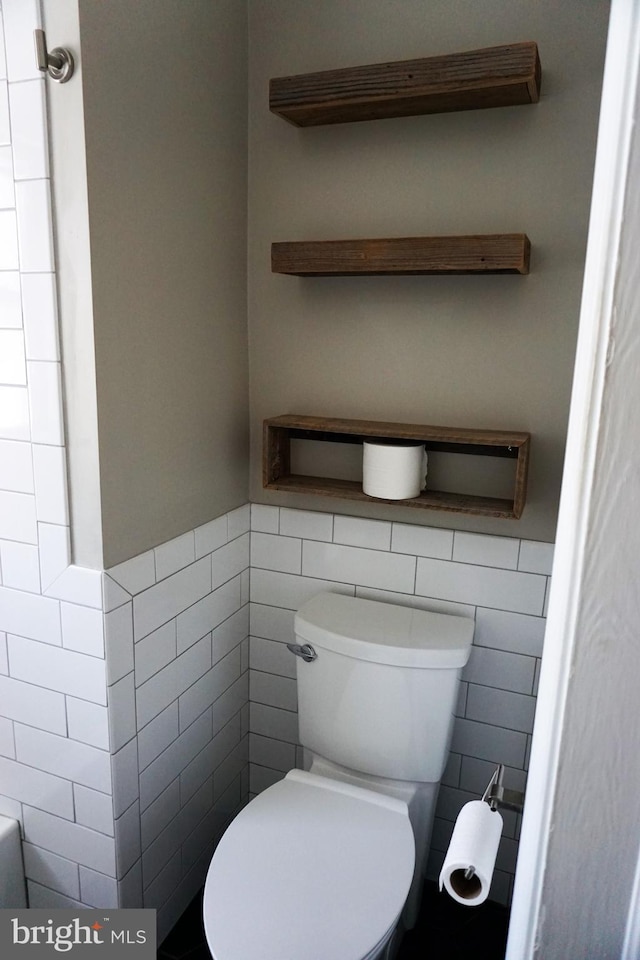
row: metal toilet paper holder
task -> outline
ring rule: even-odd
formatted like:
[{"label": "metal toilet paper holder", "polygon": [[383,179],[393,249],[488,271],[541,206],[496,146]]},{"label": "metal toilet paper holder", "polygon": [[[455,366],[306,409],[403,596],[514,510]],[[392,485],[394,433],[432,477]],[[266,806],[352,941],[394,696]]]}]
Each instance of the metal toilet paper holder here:
[{"label": "metal toilet paper holder", "polygon": [[504,770],[504,764],[499,764],[493,774],[482,797],[483,801],[488,803],[491,809],[495,811],[500,807],[517,813],[521,813],[523,809],[524,795],[522,792],[512,790],[505,788],[503,784]]},{"label": "metal toilet paper holder", "polygon": [[[499,764],[493,774],[482,796],[482,801],[487,803],[494,812],[500,807],[520,814],[523,809],[524,793],[503,787],[504,765]],[[475,870],[474,866],[469,866],[465,871],[464,875],[466,880],[472,880]]]}]

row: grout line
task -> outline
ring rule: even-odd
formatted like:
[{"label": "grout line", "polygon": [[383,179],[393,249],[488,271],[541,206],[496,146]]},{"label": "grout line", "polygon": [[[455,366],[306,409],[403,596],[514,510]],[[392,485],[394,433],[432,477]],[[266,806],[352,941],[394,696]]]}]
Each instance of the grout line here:
[{"label": "grout line", "polygon": [[[238,573],[233,575],[223,583],[211,589],[201,597],[186,607],[182,608],[172,615],[168,619],[140,637],[135,638],[135,623],[134,626],[134,645],[145,639],[166,625],[191,609],[203,601],[212,596],[223,587],[227,586],[237,579],[239,588],[241,586],[240,579],[244,572],[250,567],[247,567]],[[139,593],[134,595],[132,599],[139,597],[147,590],[153,589],[158,584],[154,584]],[[204,556],[201,560],[205,559],[206,555]],[[161,582],[166,584],[166,580]],[[196,564],[201,561],[195,561]],[[237,608],[241,609],[242,605]]]}]

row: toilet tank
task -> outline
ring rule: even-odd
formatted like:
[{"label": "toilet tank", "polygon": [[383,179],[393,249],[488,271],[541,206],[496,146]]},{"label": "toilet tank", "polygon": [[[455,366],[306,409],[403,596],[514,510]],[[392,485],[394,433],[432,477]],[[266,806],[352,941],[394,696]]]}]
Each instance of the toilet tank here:
[{"label": "toilet tank", "polygon": [[351,769],[378,777],[436,783],[442,778],[449,751],[461,670],[469,658],[474,626],[472,619],[324,592],[305,603],[295,615],[295,631],[298,644],[311,644],[318,657],[309,663],[297,657],[299,735],[301,743],[312,752]]}]

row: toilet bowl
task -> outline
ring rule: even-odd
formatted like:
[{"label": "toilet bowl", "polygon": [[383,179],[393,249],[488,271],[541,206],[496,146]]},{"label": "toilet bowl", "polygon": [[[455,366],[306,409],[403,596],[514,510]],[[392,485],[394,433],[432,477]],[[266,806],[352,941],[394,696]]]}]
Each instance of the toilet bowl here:
[{"label": "toilet bowl", "polygon": [[399,920],[408,928],[415,923],[439,784],[449,752],[460,671],[468,660],[473,632],[473,620],[324,592],[308,601],[295,616],[296,643],[288,646],[297,659],[299,737],[311,760],[310,772],[294,770],[253,799],[237,816],[219,842],[208,871],[203,899],[203,922],[212,960],[391,960],[398,940]]},{"label": "toilet bowl", "polygon": [[203,910],[205,931],[213,960],[373,960],[384,955],[405,902],[414,872],[415,844],[405,802],[310,773],[295,770],[259,795],[238,815],[224,835],[214,855],[205,884]]}]

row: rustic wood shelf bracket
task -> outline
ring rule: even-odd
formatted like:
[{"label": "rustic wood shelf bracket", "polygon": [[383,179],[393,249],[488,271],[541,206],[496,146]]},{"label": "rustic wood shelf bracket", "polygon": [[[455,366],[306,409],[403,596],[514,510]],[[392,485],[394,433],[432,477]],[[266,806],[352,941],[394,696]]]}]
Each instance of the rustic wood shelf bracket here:
[{"label": "rustic wood shelf bracket", "polygon": [[460,236],[279,242],[272,243],[271,254],[272,272],[305,277],[321,276],[477,274],[529,274],[530,242],[526,234],[497,234]]},{"label": "rustic wood shelf bracket", "polygon": [[270,110],[297,126],[309,126],[536,103],[540,97],[541,68],[536,42],[517,43],[435,57],[338,69],[271,79],[269,100]]},{"label": "rustic wood shelf bracket", "polygon": [[[507,519],[518,519],[525,507],[530,439],[529,433],[455,428],[401,423],[285,415],[264,420],[263,455],[263,485],[265,489],[320,495],[337,498],[438,510]],[[361,482],[291,474],[291,441],[297,439],[353,443],[361,443],[366,438],[413,440],[423,441],[429,451],[504,457],[516,460],[513,498],[509,499],[466,495],[427,489],[416,498],[399,501],[378,500],[363,494]]]}]

